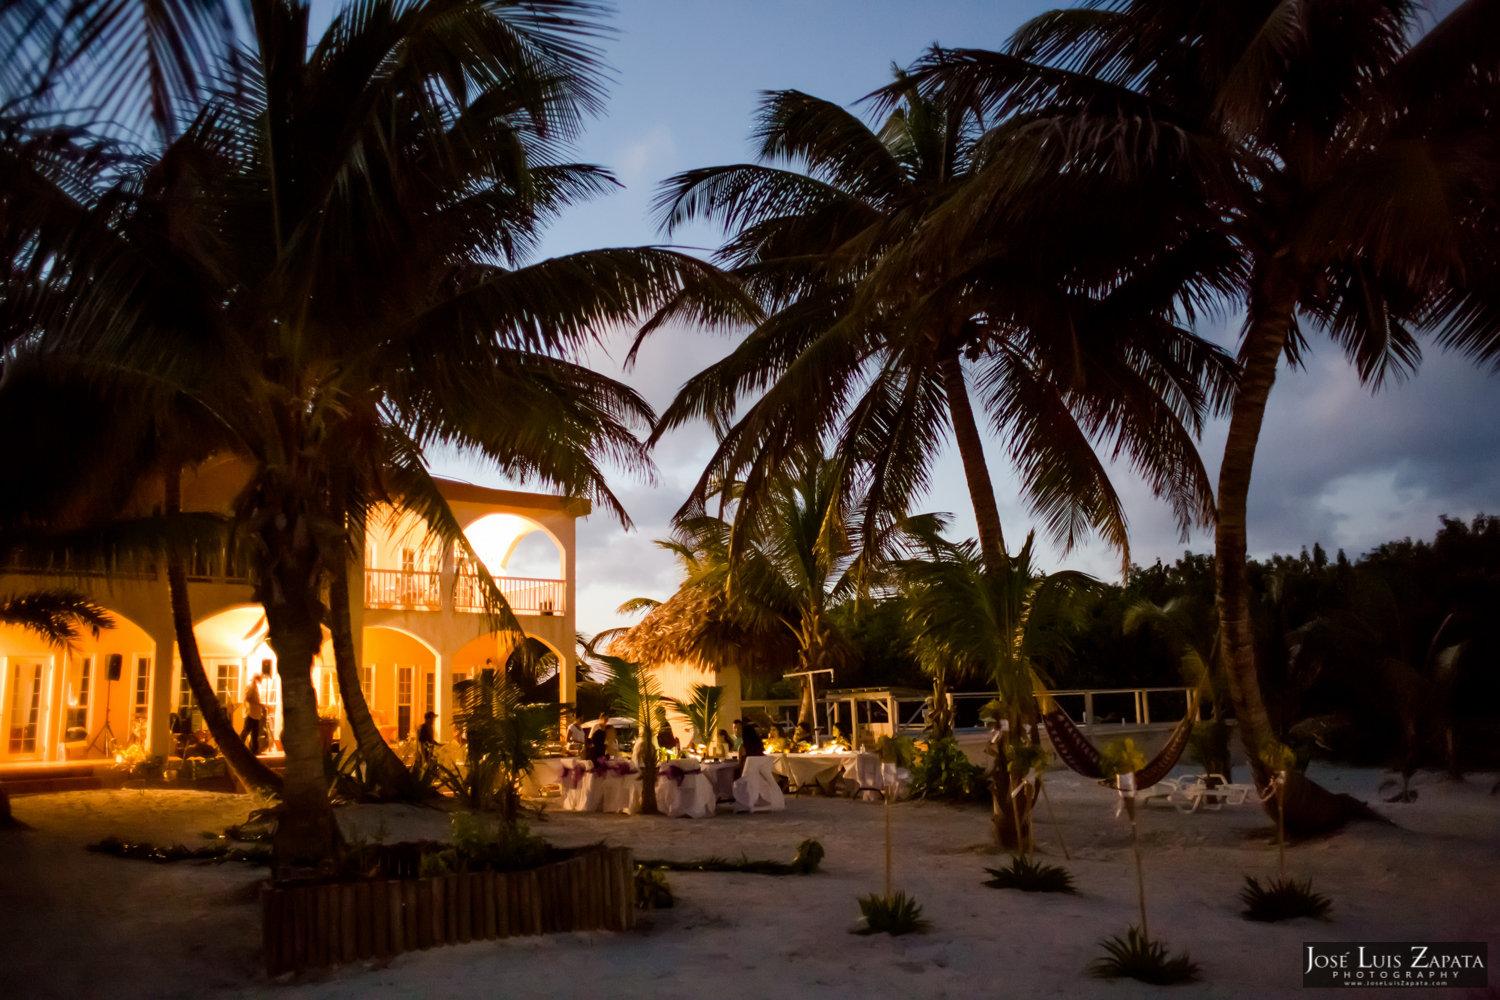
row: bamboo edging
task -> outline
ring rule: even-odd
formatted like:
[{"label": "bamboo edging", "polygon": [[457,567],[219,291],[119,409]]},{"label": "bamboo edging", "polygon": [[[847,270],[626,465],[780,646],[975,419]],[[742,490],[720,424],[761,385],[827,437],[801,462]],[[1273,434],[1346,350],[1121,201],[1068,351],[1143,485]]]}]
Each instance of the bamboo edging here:
[{"label": "bamboo edging", "polygon": [[570,859],[530,871],[465,873],[426,878],[368,881],[286,888],[261,888],[263,961],[268,975],[393,956],[405,952],[481,940],[581,930],[628,930],[635,925],[633,852],[628,847],[587,850]]}]

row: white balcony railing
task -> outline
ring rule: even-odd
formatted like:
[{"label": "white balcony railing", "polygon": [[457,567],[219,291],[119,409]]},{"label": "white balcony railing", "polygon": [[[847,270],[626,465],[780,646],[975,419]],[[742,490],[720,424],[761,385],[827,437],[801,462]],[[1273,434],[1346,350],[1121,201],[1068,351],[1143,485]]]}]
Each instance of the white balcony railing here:
[{"label": "white balcony railing", "polygon": [[[564,580],[536,578],[496,577],[495,579],[514,614],[550,615],[563,614],[566,589]],[[455,578],[454,609],[464,612],[481,612],[485,609],[478,577],[464,572]]]},{"label": "white balcony railing", "polygon": [[[427,610],[441,610],[441,593],[440,574],[435,572],[375,569],[365,568],[365,604],[368,608]],[[497,577],[496,581],[514,614],[556,615],[564,612],[566,588],[564,579]],[[485,609],[478,578],[469,573],[458,573],[454,579],[453,607],[455,611],[477,613]]]},{"label": "white balcony railing", "polygon": [[440,575],[436,572],[374,569],[366,568],[365,573],[365,605],[371,608],[390,608],[428,610],[441,610]]}]

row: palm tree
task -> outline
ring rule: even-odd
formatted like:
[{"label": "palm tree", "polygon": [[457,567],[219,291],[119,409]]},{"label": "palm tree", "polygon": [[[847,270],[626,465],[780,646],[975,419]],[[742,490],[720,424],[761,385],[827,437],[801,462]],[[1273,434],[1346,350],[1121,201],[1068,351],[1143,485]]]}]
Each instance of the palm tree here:
[{"label": "palm tree", "polygon": [[[702,512],[679,519],[680,531],[693,550],[717,553],[706,571],[689,582],[694,588],[724,592],[727,613],[751,632],[783,631],[795,641],[797,673],[836,669],[849,665],[858,654],[831,617],[834,606],[868,591],[877,573],[872,560],[862,557],[848,526],[838,461],[803,454],[773,479],[759,504],[737,516],[744,528],[740,540],[733,540],[731,522]],[[799,725],[811,730],[816,725],[812,675],[803,677]],[[725,502],[745,506],[741,484],[731,483],[723,490]]]},{"label": "palm tree", "polygon": [[476,678],[456,685],[456,722],[465,734],[466,772],[461,775],[448,770],[448,777],[474,810],[497,806],[506,825],[513,826],[519,821],[521,802],[521,780],[530,773],[546,728],[546,705],[527,704],[522,690],[497,670],[486,669]]},{"label": "palm tree", "polygon": [[[1042,573],[1034,562],[1034,534],[1029,534],[1020,551],[1006,555],[997,571],[988,564],[976,542],[951,543],[930,528],[914,531],[912,544],[921,556],[896,562],[906,613],[905,627],[912,652],[925,671],[935,676],[985,678],[997,691],[993,707],[1008,724],[991,777],[996,843],[1019,851],[1025,846],[1020,831],[1027,823],[1027,798],[1017,795],[1030,769],[1030,748],[1039,739],[1036,689],[1046,683],[1047,665],[1070,652],[1070,637],[1086,627],[1088,594],[1097,587],[1093,578],[1076,572]],[[1025,737],[1027,725],[1034,735],[1029,743]]]},{"label": "palm tree", "polygon": [[[704,416],[723,437],[689,504],[700,503],[719,481],[745,481],[743,512],[752,511],[799,449],[830,446],[843,460],[841,489],[862,494],[860,531],[877,537],[929,483],[931,465],[951,424],[974,506],[982,551],[998,567],[1006,548],[967,378],[973,379],[984,411],[1023,474],[1023,488],[1055,537],[1069,546],[1096,530],[1128,557],[1123,508],[1092,445],[1106,442],[1143,471],[1156,493],[1170,497],[1184,527],[1207,520],[1213,496],[1187,430],[1221,401],[1230,381],[1226,358],[1171,321],[1180,284],[1220,282],[1223,254],[1207,241],[1152,260],[1136,252],[1150,223],[1112,228],[1104,250],[1088,258],[1058,232],[1089,232],[1092,203],[979,238],[945,257],[911,260],[921,235],[943,227],[956,197],[988,159],[974,116],[947,111],[918,95],[903,76],[891,88],[893,109],[878,132],[837,105],[792,90],[767,95],[756,123],[762,162],[692,170],[668,180],[658,203],[665,230],[702,218],[723,224],[730,237],[716,258],[759,297],[768,315],[728,357],[691,379],[663,415],[655,434]],[[762,394],[735,419],[744,398]]]},{"label": "palm tree", "polygon": [[605,668],[606,678],[604,691],[615,713],[635,720],[637,727],[637,740],[641,741],[640,763],[642,787],[642,813],[650,816],[658,812],[655,787],[657,775],[657,761],[655,737],[657,712],[661,710],[664,701],[654,674],[644,665],[606,654],[595,654],[595,660]]},{"label": "palm tree", "polygon": [[1228,678],[1219,649],[1217,616],[1213,609],[1190,597],[1176,597],[1161,606],[1145,599],[1127,608],[1122,623],[1124,634],[1131,635],[1146,629],[1160,636],[1178,659],[1183,679],[1209,697],[1212,713],[1211,720],[1198,726],[1191,738],[1208,774],[1230,775],[1230,759],[1226,710],[1230,699]]},{"label": "palm tree", "polygon": [[[1227,6],[1202,0],[1116,0],[1046,13],[1019,29],[1005,53],[937,50],[910,71],[923,93],[944,107],[969,109],[999,122],[1010,152],[993,158],[967,204],[969,226],[952,226],[944,239],[960,242],[979,220],[1024,210],[1039,189],[1056,196],[1104,177],[1127,182],[1137,193],[1120,204],[1155,211],[1192,231],[1228,236],[1241,259],[1240,279],[1216,291],[1246,314],[1239,351],[1241,365],[1219,477],[1216,516],[1217,597],[1224,654],[1232,672],[1236,720],[1259,785],[1268,783],[1278,747],[1258,687],[1246,561],[1246,504],[1258,436],[1279,363],[1298,364],[1310,326],[1325,329],[1373,389],[1414,370],[1421,356],[1413,330],[1436,329],[1440,343],[1488,360],[1500,353],[1500,314],[1494,298],[1498,240],[1494,209],[1495,147],[1493,137],[1496,3],[1468,0],[1414,43],[1421,6],[1409,0],[1319,0],[1295,5],[1263,0]],[[1297,778],[1287,790],[1288,829],[1309,833],[1346,817],[1317,786]]]},{"label": "palm tree", "polygon": [[[555,160],[598,99],[594,9],[587,3],[522,4],[457,0],[351,5],[314,46],[307,43],[308,7],[290,0],[255,2],[248,64],[216,63],[224,88],[202,101],[182,135],[118,172],[97,166],[103,155],[73,135],[15,125],[4,164],[38,196],[4,219],[12,273],[26,280],[4,300],[6,330],[24,332],[49,361],[64,360],[134,387],[147,413],[180,394],[194,399],[254,470],[230,518],[237,548],[247,553],[282,679],[287,761],[277,871],[328,858],[337,837],[327,800],[310,669],[328,616],[323,591],[347,566],[367,510],[384,501],[418,514],[441,540],[469,548],[457,522],[422,465],[426,447],[439,444],[490,462],[516,479],[544,482],[592,500],[625,520],[599,463],[644,469],[648,459],[631,429],[649,424],[651,411],[635,393],[572,362],[600,324],[657,309],[686,290],[703,318],[750,316],[755,309],[712,269],[686,256],[652,248],[599,250],[518,267],[552,212],[611,183],[602,171]],[[516,629],[502,596],[475,559],[496,627]]]}]

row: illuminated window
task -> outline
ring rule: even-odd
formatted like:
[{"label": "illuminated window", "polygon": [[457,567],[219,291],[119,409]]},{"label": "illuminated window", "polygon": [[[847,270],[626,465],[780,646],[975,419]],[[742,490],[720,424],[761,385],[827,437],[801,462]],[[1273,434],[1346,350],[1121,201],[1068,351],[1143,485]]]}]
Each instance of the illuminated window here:
[{"label": "illuminated window", "polygon": [[148,713],[149,679],[151,663],[150,657],[138,657],[135,681],[133,713],[135,718],[145,718]]}]

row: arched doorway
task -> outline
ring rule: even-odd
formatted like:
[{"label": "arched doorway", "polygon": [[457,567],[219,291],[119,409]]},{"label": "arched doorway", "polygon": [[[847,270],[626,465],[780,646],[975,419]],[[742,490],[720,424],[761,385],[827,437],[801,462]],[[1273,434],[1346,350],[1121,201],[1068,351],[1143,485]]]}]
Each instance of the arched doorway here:
[{"label": "arched doorway", "polygon": [[[217,611],[193,625],[200,659],[217,699],[230,716],[238,732],[243,728],[245,695],[253,682],[267,711],[265,729],[270,749],[278,748],[282,722],[280,677],[276,668],[277,657],[267,641],[268,630],[263,608],[258,604],[248,604]],[[335,709],[341,702],[330,636],[325,627],[322,646],[314,658],[311,678],[321,711]],[[184,671],[179,653],[174,662],[173,679],[174,688],[173,711],[185,728],[195,732],[204,726]]]},{"label": "arched doorway", "polygon": [[53,647],[35,633],[13,626],[0,626],[0,761],[12,762],[101,758],[134,740],[146,742],[155,643],[143,628],[111,609],[115,625],[95,638],[86,632],[64,648]]},{"label": "arched doorway", "polygon": [[408,737],[419,727],[426,711],[441,712],[441,702],[437,688],[437,652],[416,636],[396,628],[384,626],[369,626],[363,630],[363,652],[360,670],[361,687],[377,726],[388,742],[398,742]]}]

